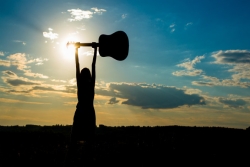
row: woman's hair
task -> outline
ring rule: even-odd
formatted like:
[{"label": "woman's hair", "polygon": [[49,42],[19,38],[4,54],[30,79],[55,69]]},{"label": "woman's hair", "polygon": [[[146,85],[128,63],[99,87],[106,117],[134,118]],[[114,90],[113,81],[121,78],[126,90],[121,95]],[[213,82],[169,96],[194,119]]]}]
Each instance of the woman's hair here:
[{"label": "woman's hair", "polygon": [[83,68],[81,71],[80,77],[81,75],[81,80],[86,81],[84,82],[88,81],[91,81],[91,77],[90,70],[87,68]]}]

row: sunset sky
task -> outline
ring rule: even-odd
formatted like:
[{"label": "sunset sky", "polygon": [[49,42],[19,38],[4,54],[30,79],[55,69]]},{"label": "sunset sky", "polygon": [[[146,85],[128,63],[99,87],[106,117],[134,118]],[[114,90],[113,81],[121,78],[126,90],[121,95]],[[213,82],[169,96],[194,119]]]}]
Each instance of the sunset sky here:
[{"label": "sunset sky", "polygon": [[[96,112],[97,125],[102,124],[110,126],[127,126],[131,125],[148,126],[178,125],[185,126],[217,126],[239,128],[246,128],[250,126],[250,19],[250,1],[246,0],[201,0],[153,0],[126,0],[122,1],[112,0],[52,0],[33,1],[29,0],[0,0],[0,21],[1,25],[0,42],[0,125],[18,125],[35,124],[39,125],[72,124],[77,102],[76,89],[74,51],[66,48],[66,43],[70,41],[83,42],[97,42],[100,34],[111,34],[120,30],[126,32],[129,38],[129,56],[123,61],[117,61],[110,57],[97,57],[96,68],[95,108]],[[90,68],[93,56],[93,48],[79,48],[80,66]]]}]

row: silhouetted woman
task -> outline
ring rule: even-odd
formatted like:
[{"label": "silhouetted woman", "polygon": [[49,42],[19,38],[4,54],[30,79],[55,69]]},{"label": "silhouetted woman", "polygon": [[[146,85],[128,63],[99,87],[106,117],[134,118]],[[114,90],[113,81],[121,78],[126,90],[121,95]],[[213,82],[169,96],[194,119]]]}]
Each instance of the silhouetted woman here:
[{"label": "silhouetted woman", "polygon": [[74,117],[72,130],[71,135],[71,143],[74,144],[78,142],[79,141],[91,142],[94,138],[96,125],[96,119],[94,105],[94,98],[95,90],[94,92],[95,84],[95,77],[96,79],[95,73],[96,55],[97,47],[94,46],[94,54],[92,64],[92,76],[89,69],[87,68],[83,68],[80,73],[80,69],[78,55],[78,48],[76,48],[75,58],[76,64],[76,71],[77,89],[77,93],[78,101]]},{"label": "silhouetted woman", "polygon": [[[96,56],[97,48],[94,44],[94,53],[92,65],[92,76],[88,68],[83,68],[80,73],[80,69],[78,55],[78,48],[76,47],[75,53],[76,69],[77,91],[78,102],[76,108],[73,120],[73,124],[71,132],[71,136],[69,150],[66,159],[65,166],[71,166],[78,165],[82,166],[82,164],[91,164],[92,148],[95,133],[96,123],[96,119],[94,105],[94,98],[95,90],[94,92],[95,84],[95,72]],[[84,149],[81,150],[84,152],[79,153],[79,148],[82,148],[81,146],[79,147],[79,143],[84,143]],[[79,161],[79,155],[84,157],[80,159],[84,161]]]}]

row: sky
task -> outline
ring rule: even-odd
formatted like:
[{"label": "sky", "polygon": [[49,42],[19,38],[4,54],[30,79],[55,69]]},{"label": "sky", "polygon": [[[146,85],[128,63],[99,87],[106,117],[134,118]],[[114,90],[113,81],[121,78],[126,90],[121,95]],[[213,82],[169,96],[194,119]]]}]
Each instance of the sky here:
[{"label": "sky", "polygon": [[[220,0],[215,1],[207,0],[157,0],[153,1],[145,0],[125,0],[121,1],[111,0],[77,0],[73,1],[65,0],[48,0],[38,1],[22,0],[18,1],[10,0],[0,0],[0,125],[19,125],[34,124],[39,125],[72,124],[77,102],[75,72],[74,50],[66,47],[66,43],[70,41],[86,43],[97,42],[101,34],[109,35],[117,31],[124,31],[129,39],[129,53],[127,58],[121,62],[109,57],[97,56],[95,98],[94,103],[97,125],[102,124],[109,126],[166,126],[170,125],[191,126],[214,126],[236,128],[246,128],[250,126],[250,49],[249,40],[250,34],[249,9],[250,1]],[[80,47],[79,52],[80,68],[91,67],[94,50],[90,47]]]}]

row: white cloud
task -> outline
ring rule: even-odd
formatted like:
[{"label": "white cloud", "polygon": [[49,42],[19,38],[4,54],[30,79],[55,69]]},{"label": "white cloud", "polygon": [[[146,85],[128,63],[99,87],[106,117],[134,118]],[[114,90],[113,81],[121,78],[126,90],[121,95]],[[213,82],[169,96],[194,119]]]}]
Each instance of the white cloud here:
[{"label": "white cloud", "polygon": [[34,65],[43,65],[44,60],[45,61],[49,61],[48,60],[47,58],[41,59],[43,58],[38,58],[31,60],[27,61],[27,64],[31,63],[35,63],[33,62],[37,63]]},{"label": "white cloud", "polygon": [[104,9],[99,9],[95,7],[91,8],[91,9],[95,11],[93,12],[100,15],[104,12],[106,12],[106,10]]},{"label": "white cloud", "polygon": [[168,27],[173,28],[175,27],[175,24],[172,24]]},{"label": "white cloud", "polygon": [[195,76],[200,75],[203,71],[202,70],[194,69],[195,70],[184,71],[186,70],[176,71],[172,73],[172,74],[176,76]]},{"label": "white cloud", "polygon": [[4,60],[0,59],[0,66],[5,66],[9,67],[10,65],[10,61],[6,60]]},{"label": "white cloud", "polygon": [[4,56],[4,52],[0,51],[0,56]]},{"label": "white cloud", "polygon": [[168,27],[171,29],[171,33],[173,33],[175,30],[176,24],[172,23],[174,24],[172,24]]},{"label": "white cloud", "polygon": [[202,76],[204,80],[202,81],[192,81],[192,84],[198,86],[207,86],[211,87],[216,86],[225,86],[230,87],[228,86],[240,87],[245,88],[250,87],[250,82],[241,82],[236,80],[228,79],[217,79],[219,78],[204,75]]},{"label": "white cloud", "polygon": [[64,80],[60,80],[52,79],[51,81],[55,82],[59,82],[66,83],[66,81]]},{"label": "white cloud", "polygon": [[49,32],[43,32],[43,36],[46,38],[48,38],[52,40],[56,39],[57,37],[58,39],[58,34],[56,33],[51,32],[54,30],[52,28],[48,28]]},{"label": "white cloud", "polygon": [[79,9],[71,9],[67,11],[71,14],[71,18],[67,19],[71,22],[74,21],[81,21],[83,19],[89,19],[93,17],[93,13],[94,14],[102,15],[104,11],[105,12],[107,11],[104,9],[99,9],[95,7],[91,8],[91,10],[82,10],[78,8]]},{"label": "white cloud", "polygon": [[189,22],[185,25],[188,26],[189,26],[193,24],[192,22]]},{"label": "white cloud", "polygon": [[226,71],[233,73],[230,79],[217,79],[219,78],[203,75],[203,81],[193,81],[192,83],[193,85],[202,86],[232,86],[245,88],[250,87],[250,82],[248,81],[242,81],[242,79],[250,80],[250,51],[244,50],[228,50],[224,51],[219,51],[213,52],[211,56],[215,59],[214,64],[224,65],[228,68],[230,68]]},{"label": "white cloud", "polygon": [[191,70],[194,69],[194,65],[201,62],[201,60],[205,58],[204,54],[203,56],[196,56],[191,62],[190,59],[187,59],[185,60],[186,62],[176,65],[179,67],[183,67],[187,69],[187,70]]},{"label": "white cloud", "polygon": [[[48,78],[48,76],[38,73],[35,73],[31,72],[30,67],[26,65],[32,63],[36,63],[36,65],[42,65],[44,61],[48,61],[48,59],[44,59],[38,58],[31,60],[27,60],[26,55],[23,53],[17,53],[12,55],[11,55],[6,58],[9,60],[9,61],[11,65],[16,66],[17,66],[17,69],[23,71],[24,73],[24,75],[37,78]],[[6,61],[5,63],[7,63]]]},{"label": "white cloud", "polygon": [[28,68],[26,64],[27,64],[27,62],[26,55],[23,53],[15,53],[17,54],[13,54],[7,57],[7,59],[9,59],[11,63],[12,64],[10,65],[17,66],[17,69],[22,70],[26,70],[24,69]]},{"label": "white cloud", "polygon": [[187,59],[183,60],[186,61],[182,63],[177,65],[178,67],[182,67],[186,69],[187,70],[176,71],[172,73],[173,75],[178,76],[195,76],[200,75],[203,71],[199,69],[195,69],[194,67],[196,64],[201,62],[201,60],[205,58],[204,54],[203,56],[196,56],[193,60]]},{"label": "white cloud", "polygon": [[25,70],[24,73],[24,75],[31,77],[38,78],[44,78],[42,79],[50,78],[48,76],[38,73],[34,73],[30,71],[32,70]]},{"label": "white cloud", "polygon": [[92,17],[93,13],[92,11],[86,11],[79,9],[71,9],[67,11],[71,14],[71,18],[67,20],[72,21],[81,21],[83,19],[88,19]]},{"label": "white cloud", "polygon": [[122,19],[124,19],[129,15],[125,14],[122,14],[121,18],[122,16]]}]

